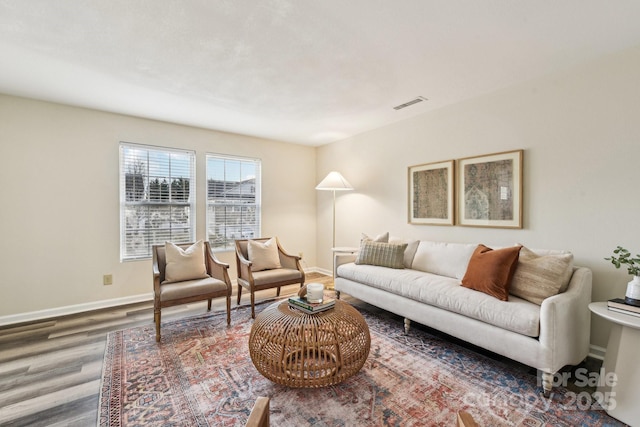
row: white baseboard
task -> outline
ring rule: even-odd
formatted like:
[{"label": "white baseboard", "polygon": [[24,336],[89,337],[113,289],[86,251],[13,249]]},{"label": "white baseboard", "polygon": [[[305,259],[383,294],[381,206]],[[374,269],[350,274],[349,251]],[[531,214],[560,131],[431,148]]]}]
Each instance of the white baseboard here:
[{"label": "white baseboard", "polygon": [[606,348],[605,348],[598,346],[591,344],[593,345],[590,345],[589,357],[600,360],[604,360],[604,356],[606,352]]},{"label": "white baseboard", "polygon": [[332,276],[332,271],[317,267],[312,267],[314,268],[307,269],[306,268],[305,273],[309,272],[313,272],[320,273],[325,275]]},{"label": "white baseboard", "polygon": [[[4,326],[22,323],[42,320],[107,308],[114,307],[153,300],[153,293],[139,295],[92,302],[53,308],[37,311],[16,314],[12,315],[0,316],[0,326]],[[331,271],[314,267],[304,269],[306,273],[310,273],[315,272],[327,275],[331,275]],[[231,282],[235,289],[237,282],[234,278]]]},{"label": "white baseboard", "polygon": [[154,300],[153,299],[153,293],[132,296],[73,305],[54,308],[37,311],[4,316],[0,316],[0,326],[22,323],[53,318],[95,310]]}]

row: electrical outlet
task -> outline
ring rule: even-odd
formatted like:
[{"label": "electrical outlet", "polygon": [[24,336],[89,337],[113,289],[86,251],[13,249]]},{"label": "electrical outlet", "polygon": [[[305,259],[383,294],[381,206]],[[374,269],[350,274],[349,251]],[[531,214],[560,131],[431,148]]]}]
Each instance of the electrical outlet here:
[{"label": "electrical outlet", "polygon": [[299,252],[298,255],[300,258],[303,258],[303,252]]},{"label": "electrical outlet", "polygon": [[107,274],[103,276],[103,285],[112,285],[113,283],[113,278],[112,274]]}]

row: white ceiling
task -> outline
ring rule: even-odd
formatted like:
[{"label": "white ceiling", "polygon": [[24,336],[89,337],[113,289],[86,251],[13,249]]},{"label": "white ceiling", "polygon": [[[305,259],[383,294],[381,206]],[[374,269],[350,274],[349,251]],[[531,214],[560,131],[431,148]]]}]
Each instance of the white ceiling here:
[{"label": "white ceiling", "polygon": [[[640,0],[148,0],[0,0],[0,92],[166,121],[310,145],[321,145],[524,81],[593,60],[604,55],[640,45]],[[422,95],[429,100],[397,112],[392,107]]]}]

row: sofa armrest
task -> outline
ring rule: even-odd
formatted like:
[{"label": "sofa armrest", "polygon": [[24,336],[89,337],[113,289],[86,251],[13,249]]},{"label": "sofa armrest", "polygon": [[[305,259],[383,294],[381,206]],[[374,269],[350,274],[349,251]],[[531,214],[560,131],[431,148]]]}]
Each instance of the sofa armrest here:
[{"label": "sofa armrest", "polygon": [[548,373],[554,373],[566,364],[578,364],[588,355],[590,343],[590,326],[591,318],[588,306],[591,301],[592,281],[592,273],[590,269],[582,267],[576,267],[566,292],[544,299],[541,305],[540,320],[540,334],[539,339],[542,346],[554,349],[551,353],[553,360],[549,360]]},{"label": "sofa armrest", "polygon": [[345,264],[355,262],[357,255],[355,254],[351,254],[337,253],[335,254],[334,255],[334,278],[338,277],[337,270],[339,266]]}]

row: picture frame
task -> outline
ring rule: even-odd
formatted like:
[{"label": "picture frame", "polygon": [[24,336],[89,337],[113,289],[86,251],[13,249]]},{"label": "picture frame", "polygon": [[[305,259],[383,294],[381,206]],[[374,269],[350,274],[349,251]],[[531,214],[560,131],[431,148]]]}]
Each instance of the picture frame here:
[{"label": "picture frame", "polygon": [[408,167],[408,223],[413,224],[440,225],[455,225],[455,160],[443,161],[412,166]]},{"label": "picture frame", "polygon": [[459,225],[466,226],[504,228],[522,228],[523,211],[522,207],[523,177],[523,150],[511,151],[458,159],[457,164],[458,175],[457,198],[458,211],[457,216]]}]

